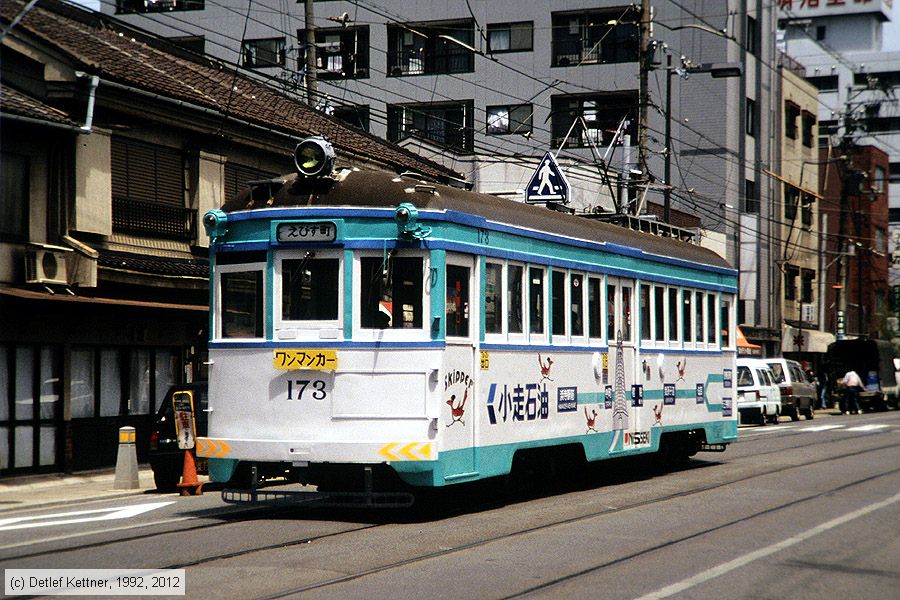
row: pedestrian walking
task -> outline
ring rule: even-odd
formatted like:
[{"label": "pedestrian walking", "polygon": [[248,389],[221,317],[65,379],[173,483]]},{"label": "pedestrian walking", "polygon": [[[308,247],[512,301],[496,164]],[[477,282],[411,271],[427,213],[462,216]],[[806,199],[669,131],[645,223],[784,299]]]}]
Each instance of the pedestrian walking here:
[{"label": "pedestrian walking", "polygon": [[861,380],[858,374],[854,370],[850,370],[845,375],[842,380],[844,390],[842,410],[843,414],[859,414],[858,396],[859,392],[862,388]]}]

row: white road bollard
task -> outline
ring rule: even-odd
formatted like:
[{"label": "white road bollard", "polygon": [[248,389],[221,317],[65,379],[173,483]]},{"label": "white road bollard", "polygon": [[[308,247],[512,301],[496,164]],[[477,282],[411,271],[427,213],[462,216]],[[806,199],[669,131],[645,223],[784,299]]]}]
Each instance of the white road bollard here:
[{"label": "white road bollard", "polygon": [[140,486],[135,441],[135,427],[126,426],[119,429],[119,441],[116,468],[115,472],[114,489],[138,489]]}]

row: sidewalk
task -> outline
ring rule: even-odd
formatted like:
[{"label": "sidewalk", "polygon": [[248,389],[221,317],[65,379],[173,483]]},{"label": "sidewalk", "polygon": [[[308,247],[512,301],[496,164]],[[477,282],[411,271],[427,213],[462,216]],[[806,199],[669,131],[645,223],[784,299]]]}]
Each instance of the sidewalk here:
[{"label": "sidewalk", "polygon": [[72,502],[132,496],[155,490],[152,471],[148,465],[141,465],[139,469],[139,489],[114,489],[115,468],[70,474],[27,475],[0,481],[0,513],[64,504]]}]

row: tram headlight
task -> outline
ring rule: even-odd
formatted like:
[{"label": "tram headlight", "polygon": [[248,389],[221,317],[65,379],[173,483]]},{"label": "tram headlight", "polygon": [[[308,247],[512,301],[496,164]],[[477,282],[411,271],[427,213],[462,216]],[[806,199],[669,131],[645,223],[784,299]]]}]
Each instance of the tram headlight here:
[{"label": "tram headlight", "polygon": [[213,209],[206,213],[202,220],[203,224],[208,236],[214,240],[219,237],[223,236],[226,232],[228,217],[226,213],[218,209]]},{"label": "tram headlight", "polygon": [[410,235],[417,231],[417,226],[418,212],[415,206],[410,203],[401,203],[395,211],[394,217],[400,235]]},{"label": "tram headlight", "polygon": [[330,175],[335,161],[335,153],[331,144],[323,136],[315,136],[302,140],[296,147],[294,152],[295,168],[302,177],[311,178]]}]

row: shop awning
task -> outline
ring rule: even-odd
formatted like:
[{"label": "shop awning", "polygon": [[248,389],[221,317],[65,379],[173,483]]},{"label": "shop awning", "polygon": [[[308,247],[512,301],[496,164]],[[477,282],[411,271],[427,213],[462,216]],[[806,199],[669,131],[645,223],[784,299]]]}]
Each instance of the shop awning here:
[{"label": "shop awning", "polygon": [[751,357],[762,357],[762,347],[758,345],[749,342],[739,327],[737,327],[736,330],[737,352],[738,356]]},{"label": "shop awning", "polygon": [[121,299],[72,295],[64,293],[51,294],[46,292],[12,287],[0,287],[0,295],[13,297],[27,300],[60,302],[67,303],[86,303],[158,309],[207,312],[209,308],[205,305],[198,305]]},{"label": "shop awning", "polygon": [[795,353],[800,352],[823,353],[827,351],[828,345],[837,340],[832,333],[820,331],[813,329],[801,329],[788,325],[784,325],[781,346],[782,353],[789,352]]}]

